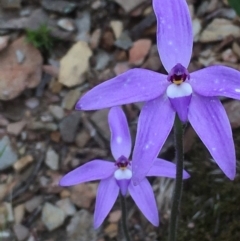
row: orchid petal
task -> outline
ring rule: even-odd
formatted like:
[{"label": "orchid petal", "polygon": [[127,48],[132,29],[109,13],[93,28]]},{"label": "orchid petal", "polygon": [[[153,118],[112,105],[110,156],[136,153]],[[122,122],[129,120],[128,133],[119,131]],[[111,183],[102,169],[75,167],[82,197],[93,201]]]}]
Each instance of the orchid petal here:
[{"label": "orchid petal", "polygon": [[[174,163],[161,159],[157,158],[153,163],[153,164],[146,176],[158,176],[163,177],[176,178],[176,166]],[[183,179],[186,179],[190,177],[190,176],[184,169],[183,171]]]},{"label": "orchid petal", "polygon": [[231,127],[227,116],[224,108],[218,98],[214,97],[205,97],[194,94],[192,98],[189,109],[189,114],[188,118],[192,126],[211,154],[213,158],[222,170],[230,179],[234,178],[236,170],[236,161],[235,152],[232,134]]},{"label": "orchid petal", "polygon": [[127,120],[125,115],[123,111],[120,107],[112,107],[110,111],[108,116],[108,120],[111,132],[111,151],[116,161],[119,157],[123,156],[127,158],[129,158],[131,151],[131,138]]},{"label": "orchid petal", "polygon": [[234,69],[228,67],[222,66],[211,66],[192,73],[190,75],[190,79],[189,81],[192,86],[193,90],[197,93],[204,96],[224,96],[236,99],[240,99],[240,72]]},{"label": "orchid petal", "polygon": [[154,226],[158,226],[159,224],[159,217],[156,202],[153,191],[151,186],[146,178],[145,178],[136,186],[134,186],[132,182],[129,185],[129,189],[128,189],[130,194],[138,207],[144,215]]},{"label": "orchid petal", "polygon": [[191,58],[193,41],[193,37],[191,21],[189,11],[186,0],[153,0],[153,7],[155,14],[157,18],[157,44],[160,57],[165,69],[169,72],[175,65],[179,63],[187,68],[189,64]]},{"label": "orchid petal", "polygon": [[119,188],[114,177],[113,176],[106,179],[101,180],[97,192],[95,209],[94,216],[94,228],[97,229],[102,223],[110,211],[114,204],[116,200],[119,193]]},{"label": "orchid petal", "polygon": [[120,180],[116,180],[117,183],[120,189],[122,195],[125,196],[127,193],[129,185],[131,181],[131,179],[124,179]]},{"label": "orchid petal", "polygon": [[173,107],[176,111],[179,117],[179,118],[182,122],[186,122],[188,119],[188,110],[192,95],[189,95],[189,96],[174,98],[169,98],[170,101]]},{"label": "orchid petal", "polygon": [[120,75],[97,86],[84,95],[81,99],[77,102],[76,107],[77,110],[93,110],[105,108],[130,103],[150,100],[155,98],[160,95],[165,91],[168,84],[166,80],[167,79],[166,75],[160,74],[149,70],[137,68],[138,69],[132,69]]},{"label": "orchid petal", "polygon": [[60,186],[69,186],[79,184],[85,182],[102,179],[106,178],[112,175],[116,169],[116,168],[113,162],[111,162],[100,160],[95,160],[90,162],[89,162],[75,169],[67,174],[63,177],[61,179],[59,183]]},{"label": "orchid petal", "polygon": [[136,185],[145,177],[151,167],[153,163],[164,143],[172,128],[174,122],[175,112],[172,108],[171,104],[167,96],[165,95],[158,98],[148,102],[144,105],[141,111],[138,122],[138,128],[136,139],[135,148],[134,148],[132,161],[133,181]]}]

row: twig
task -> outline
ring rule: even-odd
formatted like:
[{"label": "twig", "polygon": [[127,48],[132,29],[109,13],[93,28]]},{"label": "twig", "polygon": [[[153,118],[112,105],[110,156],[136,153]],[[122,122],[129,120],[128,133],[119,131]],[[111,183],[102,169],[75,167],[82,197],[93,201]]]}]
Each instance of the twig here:
[{"label": "twig", "polygon": [[29,186],[33,184],[36,179],[36,177],[39,171],[44,160],[44,153],[42,153],[40,158],[38,160],[33,170],[29,176],[26,181],[21,183],[13,189],[11,193],[7,195],[4,199],[5,201],[9,202],[16,198],[26,191],[29,187]]}]

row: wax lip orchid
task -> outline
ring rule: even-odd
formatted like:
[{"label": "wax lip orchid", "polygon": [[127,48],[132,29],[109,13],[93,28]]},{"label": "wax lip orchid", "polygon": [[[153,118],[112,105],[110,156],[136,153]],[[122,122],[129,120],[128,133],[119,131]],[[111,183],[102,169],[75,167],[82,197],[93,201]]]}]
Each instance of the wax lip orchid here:
[{"label": "wax lip orchid", "polygon": [[[59,184],[62,186],[70,186],[89,181],[97,180],[101,180],[97,191],[95,212],[94,213],[94,227],[98,228],[102,223],[111,209],[120,191],[124,196],[129,192],[136,204],[145,216],[153,225],[158,226],[159,222],[158,211],[152,188],[145,176],[138,186],[134,186],[132,182],[132,167],[131,163],[139,161],[133,156],[133,161],[129,161],[129,157],[131,152],[131,138],[126,119],[124,113],[120,107],[114,107],[110,110],[108,119],[111,132],[111,151],[116,161],[115,163],[103,160],[94,160],[79,167],[67,174],[61,179]],[[159,176],[175,178],[176,174],[176,170],[175,164],[164,160],[155,158],[152,166],[146,176]],[[188,178],[189,174],[185,171],[183,171],[183,177]],[[137,145],[134,150],[138,150]]]},{"label": "wax lip orchid", "polygon": [[[89,110],[98,109],[135,102],[146,101],[142,109],[139,119],[140,130],[143,130],[143,125],[149,132],[144,136],[140,131],[136,140],[140,140],[140,136],[150,143],[143,145],[135,155],[138,160],[138,165],[146,167],[138,170],[133,162],[133,180],[137,183],[144,177],[151,165],[150,161],[146,162],[146,155],[150,153],[149,160],[154,160],[172,128],[176,112],[183,122],[189,121],[209,151],[216,162],[222,170],[230,179],[234,179],[236,168],[236,160],[234,146],[230,124],[225,111],[217,96],[224,96],[237,99],[240,99],[240,73],[232,68],[221,66],[211,66],[195,72],[189,73],[187,69],[190,61],[192,52],[193,38],[191,20],[187,4],[185,0],[153,0],[153,6],[157,19],[157,45],[161,60],[169,75],[160,74],[149,70],[141,69],[132,69],[118,76],[95,87],[79,100],[76,105],[76,109],[81,110]],[[146,142],[136,143],[137,146]]]}]

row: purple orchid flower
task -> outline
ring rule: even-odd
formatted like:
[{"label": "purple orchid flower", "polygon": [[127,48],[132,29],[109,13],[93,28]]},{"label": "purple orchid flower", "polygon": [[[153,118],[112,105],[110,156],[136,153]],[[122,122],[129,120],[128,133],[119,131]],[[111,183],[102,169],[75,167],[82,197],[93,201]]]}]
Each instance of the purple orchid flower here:
[{"label": "purple orchid flower", "polygon": [[[240,72],[228,67],[220,66],[212,66],[189,74],[187,68],[191,58],[193,39],[191,20],[187,4],[185,0],[153,0],[153,6],[157,19],[157,44],[163,65],[167,71],[168,75],[159,74],[149,70],[141,69],[132,69],[118,76],[95,87],[79,100],[76,105],[76,110],[90,110],[99,109],[136,102],[147,101],[142,109],[139,120],[140,131],[138,133],[136,145],[139,148],[133,153],[138,162],[133,163],[133,179],[136,184],[145,176],[166,139],[172,127],[176,112],[183,122],[189,121],[209,151],[216,162],[222,170],[230,179],[234,178],[236,170],[236,160],[231,128],[230,124],[225,111],[220,101],[217,96],[224,96],[237,99],[240,99]],[[149,129],[147,135],[143,128]],[[141,166],[142,168],[137,169],[137,165]]]},{"label": "purple orchid flower", "polygon": [[[83,165],[68,173],[61,179],[59,184],[62,186],[70,186],[89,181],[97,180],[101,180],[97,191],[96,204],[94,215],[94,227],[98,228],[109,213],[116,200],[120,190],[121,194],[125,195],[129,192],[136,204],[145,216],[153,225],[158,226],[159,222],[158,211],[152,188],[145,176],[138,186],[134,186],[132,182],[132,166],[129,158],[131,151],[131,138],[126,117],[120,107],[114,107],[110,110],[108,119],[111,132],[111,151],[116,161],[115,163],[103,160],[94,160]],[[152,166],[146,176],[159,176],[175,178],[176,174],[175,168],[176,170],[175,164],[164,160],[155,158],[153,162]],[[183,175],[184,178],[189,178],[189,174],[184,170]],[[133,162],[137,162],[138,160],[133,157]]]}]

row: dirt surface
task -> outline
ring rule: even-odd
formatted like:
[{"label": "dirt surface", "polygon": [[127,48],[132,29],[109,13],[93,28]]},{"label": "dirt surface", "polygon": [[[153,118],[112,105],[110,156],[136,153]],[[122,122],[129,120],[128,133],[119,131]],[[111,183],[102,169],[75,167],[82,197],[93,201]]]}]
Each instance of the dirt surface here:
[{"label": "dirt surface", "polygon": [[[58,181],[63,175],[76,167],[96,158],[113,160],[109,147],[109,138],[110,134],[107,122],[108,110],[89,112],[74,111],[75,103],[84,93],[96,85],[134,67],[139,67],[165,73],[156,48],[156,20],[149,0],[136,1],[102,0],[66,1],[34,0],[2,0],[0,11],[0,76],[0,165],[0,241],[7,241],[94,241],[123,240],[119,226],[121,215],[119,200],[117,201],[109,215],[99,230],[94,230],[92,224],[97,186],[97,182],[85,183],[69,188],[58,187]],[[191,178],[184,182],[184,191],[181,211],[178,240],[240,241],[240,192],[239,161],[236,180],[232,181],[228,180],[214,162],[208,152],[191,127],[187,125],[184,141],[185,149],[185,169],[191,174]],[[188,0],[189,8],[192,17],[194,34],[194,45],[192,59],[189,70],[191,72],[217,63],[240,70],[240,21],[234,10],[230,8],[225,0]],[[157,199],[161,221],[160,228],[153,227],[141,214],[129,196],[128,200],[128,217],[130,234],[133,240],[140,241],[167,240],[167,234],[173,186],[173,180],[162,178],[152,178],[151,182]],[[222,98],[233,129],[234,139],[238,161],[240,157],[240,106],[239,101]],[[136,136],[136,126],[141,104],[131,104],[123,107],[128,119],[132,136]],[[171,161],[174,157],[173,139],[171,134],[159,155]]]}]

